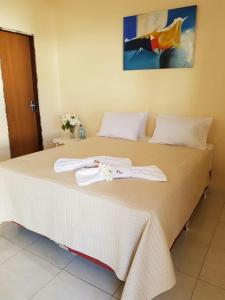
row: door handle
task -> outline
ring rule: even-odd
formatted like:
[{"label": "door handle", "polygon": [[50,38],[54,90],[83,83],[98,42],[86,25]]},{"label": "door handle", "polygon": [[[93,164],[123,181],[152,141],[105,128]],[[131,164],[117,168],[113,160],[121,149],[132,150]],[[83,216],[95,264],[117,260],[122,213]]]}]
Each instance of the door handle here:
[{"label": "door handle", "polygon": [[31,100],[30,105],[29,105],[31,109],[32,112],[36,112],[36,107],[37,109],[36,104],[37,103],[33,100]]}]

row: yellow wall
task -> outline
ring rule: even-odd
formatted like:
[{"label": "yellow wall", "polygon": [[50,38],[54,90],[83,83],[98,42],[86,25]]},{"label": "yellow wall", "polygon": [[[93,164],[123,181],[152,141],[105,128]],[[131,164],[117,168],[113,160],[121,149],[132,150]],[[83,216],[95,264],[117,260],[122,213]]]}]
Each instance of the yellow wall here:
[{"label": "yellow wall", "polygon": [[[165,113],[198,116],[213,116],[215,120],[210,136],[210,141],[216,143],[216,154],[214,166],[213,185],[221,187],[225,186],[225,136],[224,132],[225,126],[225,41],[225,0],[198,0],[194,1],[176,0],[121,0],[107,1],[103,0],[87,1],[59,0],[56,9],[58,40],[60,78],[61,88],[62,111],[73,111],[78,113],[82,118],[90,135],[94,134],[99,126],[103,111],[126,111],[130,110],[149,111],[153,113]],[[138,14],[160,9],[184,6],[198,4],[197,30],[194,68],[188,69],[178,69],[135,71],[122,71],[122,21],[124,16]],[[149,125],[149,134],[152,130],[152,124]]]},{"label": "yellow wall", "polygon": [[[60,109],[59,96],[59,80],[58,73],[57,54],[55,30],[55,23],[49,8],[50,6],[47,1],[41,0],[36,1],[34,0],[0,0],[0,27],[7,29],[19,31],[30,34],[34,34],[37,64],[38,86],[42,127],[45,147],[51,145],[51,138],[59,134],[59,128],[58,117]],[[8,135],[4,110],[4,101],[0,82],[0,160],[2,160],[9,157],[9,152]]]}]

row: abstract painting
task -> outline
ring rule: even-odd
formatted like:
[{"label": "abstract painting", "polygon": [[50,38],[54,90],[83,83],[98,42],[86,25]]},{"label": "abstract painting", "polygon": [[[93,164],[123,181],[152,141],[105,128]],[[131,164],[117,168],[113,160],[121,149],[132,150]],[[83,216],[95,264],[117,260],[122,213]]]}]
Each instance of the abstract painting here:
[{"label": "abstract painting", "polygon": [[123,58],[124,70],[162,69],[167,68],[189,68],[193,66],[193,58],[195,38],[196,16],[197,6],[189,6],[180,8],[158,11],[150,13],[133,16],[124,17],[124,56]]}]

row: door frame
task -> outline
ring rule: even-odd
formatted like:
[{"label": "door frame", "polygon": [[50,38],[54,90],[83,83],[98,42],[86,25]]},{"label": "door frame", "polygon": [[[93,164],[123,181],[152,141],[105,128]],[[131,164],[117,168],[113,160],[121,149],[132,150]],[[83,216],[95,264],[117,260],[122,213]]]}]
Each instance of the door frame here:
[{"label": "door frame", "polygon": [[[34,92],[34,96],[36,104],[36,116],[38,135],[38,150],[40,151],[44,149],[43,144],[42,128],[41,123],[40,109],[38,91],[38,80],[37,69],[36,60],[35,41],[35,35],[33,34],[27,33],[17,30],[5,28],[1,26],[0,25],[0,30],[5,31],[10,33],[14,33],[24,35],[29,37],[30,43],[31,67],[32,65],[32,76]],[[11,154],[11,149],[10,144],[9,142],[10,152],[10,156]],[[4,88],[4,81],[3,83],[3,90]],[[7,109],[6,111],[6,116],[7,114]],[[5,98],[4,96],[4,100],[5,102]],[[8,119],[7,122],[8,124]]]}]

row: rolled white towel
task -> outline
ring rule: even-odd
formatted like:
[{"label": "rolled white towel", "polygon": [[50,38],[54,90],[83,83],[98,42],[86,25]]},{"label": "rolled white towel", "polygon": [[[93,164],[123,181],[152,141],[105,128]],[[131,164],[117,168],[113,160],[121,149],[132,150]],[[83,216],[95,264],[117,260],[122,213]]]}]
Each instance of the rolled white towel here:
[{"label": "rolled white towel", "polygon": [[62,172],[76,170],[83,168],[98,167],[100,163],[106,164],[112,166],[131,167],[132,165],[132,161],[128,158],[115,157],[105,156],[93,156],[95,157],[91,157],[80,159],[62,158],[57,160],[54,164],[54,168],[55,172]]},{"label": "rolled white towel", "polygon": [[107,165],[102,164],[98,167],[87,169],[81,169],[76,172],[76,180],[78,185],[81,186],[89,185],[89,184],[102,181],[110,181],[114,179],[135,178],[146,179],[146,180],[163,182],[167,181],[167,177],[159,167],[153,165],[151,166],[129,167],[115,167]]}]

